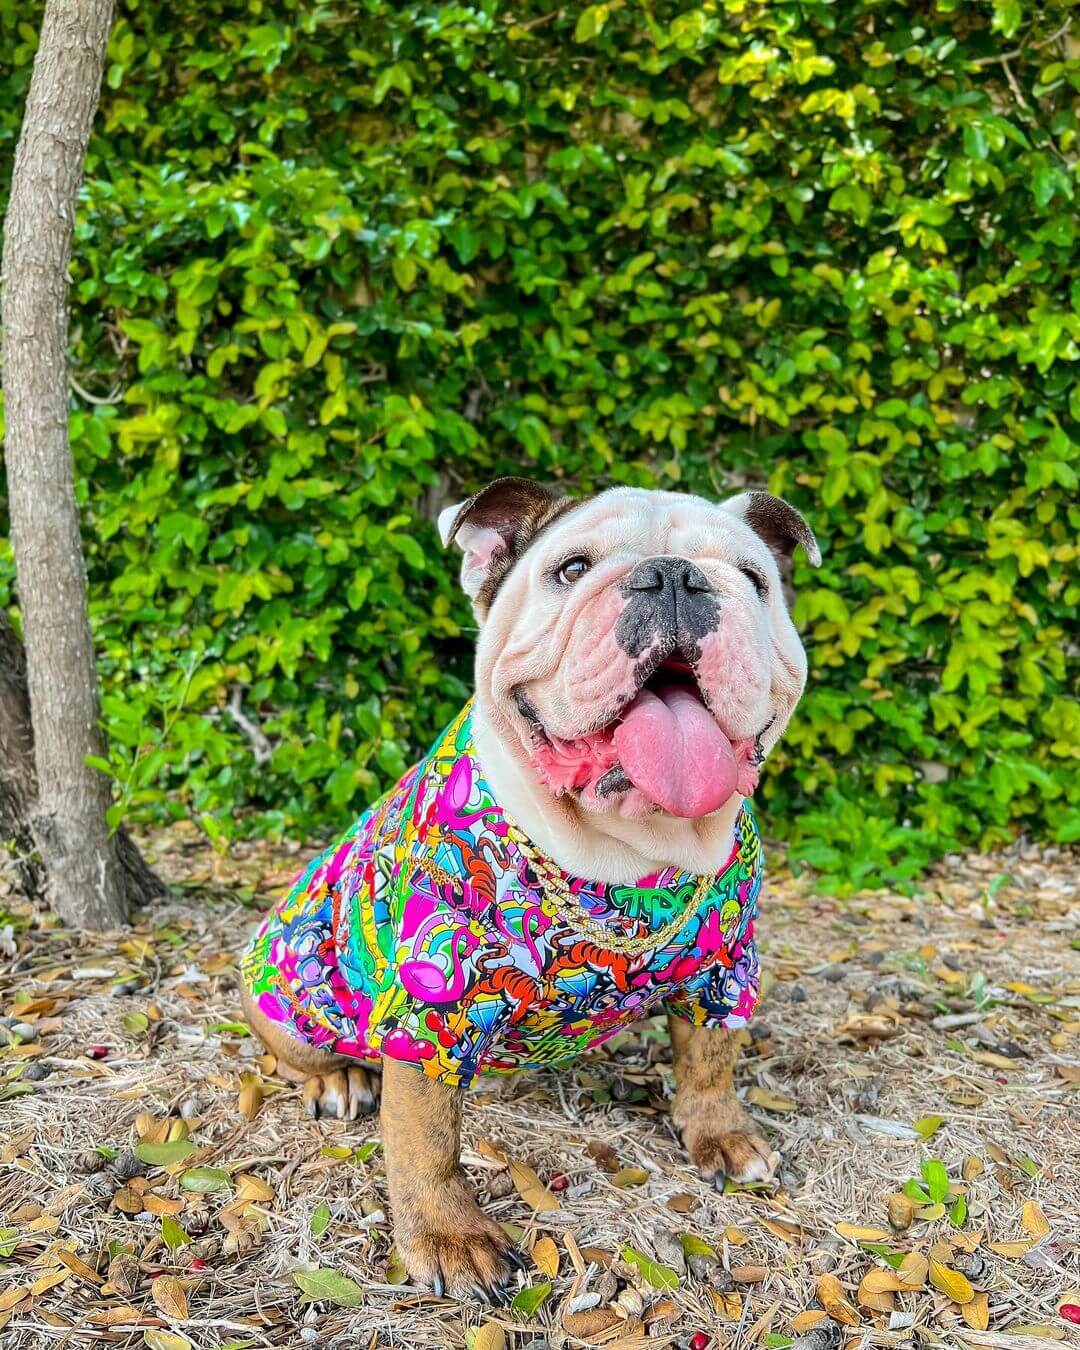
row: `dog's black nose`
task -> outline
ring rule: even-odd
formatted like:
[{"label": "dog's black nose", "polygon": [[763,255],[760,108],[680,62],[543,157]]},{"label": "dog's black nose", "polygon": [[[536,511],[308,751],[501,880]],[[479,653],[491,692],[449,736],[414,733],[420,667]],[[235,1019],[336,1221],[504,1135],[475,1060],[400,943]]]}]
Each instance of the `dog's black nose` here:
[{"label": "dog's black nose", "polygon": [[624,583],[625,589],[633,591],[661,591],[668,588],[677,596],[679,591],[690,593],[710,593],[712,588],[703,573],[688,559],[661,556],[644,560],[629,574]]},{"label": "dog's black nose", "polygon": [[718,626],[719,601],[706,577],[696,565],[684,558],[661,556],[644,560],[636,566],[620,585],[627,602],[615,630],[617,642],[632,656],[637,656],[658,641],[669,650],[681,650],[688,658],[695,652],[701,638]]}]

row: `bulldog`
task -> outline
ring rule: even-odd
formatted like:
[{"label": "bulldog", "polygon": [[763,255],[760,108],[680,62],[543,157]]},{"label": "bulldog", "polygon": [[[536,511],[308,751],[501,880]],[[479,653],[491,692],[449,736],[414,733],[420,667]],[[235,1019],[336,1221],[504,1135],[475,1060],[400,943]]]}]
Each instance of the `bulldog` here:
[{"label": "bulldog", "polygon": [[806,660],[785,600],[793,550],[801,544],[813,566],[821,560],[810,526],[791,505],[765,492],[747,492],[719,505],[691,495],[618,488],[578,501],[521,478],[502,478],[439,516],[441,539],[462,549],[461,581],[478,621],[475,697],[443,732],[425,758],[306,869],[282,904],[262,923],[242,960],[245,1015],[314,1115],[351,1119],[379,1108],[396,1244],[413,1279],[456,1297],[502,1300],[520,1255],[471,1195],[458,1159],[463,1091],[482,1073],[561,1065],[640,1018],[663,1010],[669,1018],[675,1070],[674,1121],[693,1162],[707,1179],[766,1179],[778,1161],[738,1102],[732,1079],[738,1037],[758,998],[758,967],[752,934],[763,859],[748,799],[805,686]]}]

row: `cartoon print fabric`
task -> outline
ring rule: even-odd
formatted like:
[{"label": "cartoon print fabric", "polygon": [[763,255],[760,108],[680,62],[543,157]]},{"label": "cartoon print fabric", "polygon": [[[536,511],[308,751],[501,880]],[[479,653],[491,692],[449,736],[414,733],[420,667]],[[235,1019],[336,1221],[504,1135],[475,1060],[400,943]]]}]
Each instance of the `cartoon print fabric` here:
[{"label": "cartoon print fabric", "polygon": [[[569,891],[592,933],[598,923],[625,939],[659,933],[658,945],[636,955],[620,954],[586,937],[543,889],[514,841],[529,842],[493,799],[472,747],[470,703],[445,731],[428,756],[358,820],[344,837],[311,862],[280,906],[264,920],[243,958],[242,971],[261,1012],[303,1041],[347,1056],[406,1060],[451,1085],[468,1086],[478,1071],[507,1071],[563,1063],[662,1006],[699,1026],[744,1026],[757,1001],[759,985],[753,930],[762,873],[762,855],[755,821],[745,805],[738,817],[733,851],[700,905],[691,907],[698,878],[673,868],[644,877],[635,885],[608,885],[568,876]],[[667,938],[662,932],[685,907],[685,921]]]}]

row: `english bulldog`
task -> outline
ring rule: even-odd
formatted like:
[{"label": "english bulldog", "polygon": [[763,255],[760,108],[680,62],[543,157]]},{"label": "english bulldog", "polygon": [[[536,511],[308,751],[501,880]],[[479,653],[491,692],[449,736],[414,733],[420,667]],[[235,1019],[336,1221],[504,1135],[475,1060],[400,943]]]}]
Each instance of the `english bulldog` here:
[{"label": "english bulldog", "polygon": [[753,933],[763,862],[749,797],[803,690],[807,663],[784,596],[796,545],[818,566],[819,548],[805,519],[783,499],[753,490],[720,504],[683,494],[618,487],[579,501],[523,478],[501,478],[438,518],[443,543],[462,549],[461,580],[479,624],[474,697],[409,773],[309,866],[255,935],[242,960],[245,1014],[288,1078],[300,1081],[309,1113],[351,1119],[378,1108],[397,1247],[413,1279],[456,1298],[502,1299],[520,1255],[473,1198],[459,1162],[462,1097],[479,1074],[567,1064],[582,1051],[655,1011],[668,1015],[675,1066],[674,1122],[705,1179],[764,1180],[778,1161],[738,1102],[732,1076],[738,1039],[759,995]]}]

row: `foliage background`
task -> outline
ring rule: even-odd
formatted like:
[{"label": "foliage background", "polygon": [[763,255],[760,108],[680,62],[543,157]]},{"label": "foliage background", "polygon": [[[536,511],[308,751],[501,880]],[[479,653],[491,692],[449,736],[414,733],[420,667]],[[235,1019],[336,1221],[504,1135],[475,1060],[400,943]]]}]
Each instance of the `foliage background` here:
[{"label": "foliage background", "polygon": [[[720,494],[765,482],[804,509],[822,539],[825,567],[796,574],[813,675],[805,701],[763,784],[765,823],[836,883],[906,879],[941,851],[1029,834],[1066,841],[1080,837],[1080,713],[1066,680],[1075,645],[1080,322],[1076,179],[1080,45],[1064,2],[925,3],[496,4],[121,0],[75,244],[72,419],[118,815],[141,820],[195,816],[215,838],[242,831],[324,834],[350,817],[422,747],[468,692],[469,618],[429,522],[437,508],[502,470],[564,479],[575,489],[627,482]],[[8,172],[33,56],[40,6],[0,0],[0,162]],[[0,556],[0,603],[14,603],[8,546]]]}]

